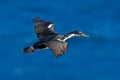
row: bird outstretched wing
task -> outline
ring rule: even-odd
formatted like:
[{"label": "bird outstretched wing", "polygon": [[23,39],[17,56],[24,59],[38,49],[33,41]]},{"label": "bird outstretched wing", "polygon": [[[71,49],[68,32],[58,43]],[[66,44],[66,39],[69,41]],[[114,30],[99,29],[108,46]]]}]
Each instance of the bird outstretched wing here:
[{"label": "bird outstretched wing", "polygon": [[65,52],[66,52],[68,46],[67,42],[59,41],[55,40],[57,41],[50,41],[46,43],[46,46],[51,49],[56,57],[60,56],[61,55]]},{"label": "bird outstretched wing", "polygon": [[33,18],[33,22],[35,27],[35,31],[37,35],[37,37],[42,39],[43,38],[46,36],[58,34],[54,31],[54,26],[55,24],[51,22],[47,22],[42,20],[38,17],[34,17],[36,18]]}]

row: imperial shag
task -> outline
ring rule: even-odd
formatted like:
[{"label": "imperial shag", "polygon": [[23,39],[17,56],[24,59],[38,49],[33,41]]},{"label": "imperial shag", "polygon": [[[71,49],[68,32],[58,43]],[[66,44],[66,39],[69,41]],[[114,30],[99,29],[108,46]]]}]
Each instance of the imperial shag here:
[{"label": "imperial shag", "polygon": [[26,53],[31,53],[38,49],[43,49],[47,48],[51,49],[56,57],[57,57],[64,53],[64,51],[65,53],[68,47],[68,43],[66,42],[65,41],[70,38],[74,36],[78,36],[89,37],[89,36],[81,32],[77,31],[73,31],[65,35],[61,35],[54,31],[54,23],[50,22],[45,22],[47,21],[42,20],[38,17],[34,17],[36,18],[33,18],[33,22],[35,27],[35,31],[37,35],[37,36],[39,39],[40,40],[33,45],[29,47],[27,47],[24,49],[22,50]]}]

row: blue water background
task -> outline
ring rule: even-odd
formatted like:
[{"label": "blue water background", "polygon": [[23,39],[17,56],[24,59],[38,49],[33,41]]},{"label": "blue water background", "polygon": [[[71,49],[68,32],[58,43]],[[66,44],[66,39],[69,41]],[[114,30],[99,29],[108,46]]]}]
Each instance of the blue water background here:
[{"label": "blue water background", "polygon": [[[54,0],[0,0],[0,80],[120,80],[120,24],[120,0],[58,0],[60,1]],[[29,46],[38,41],[34,31],[34,27],[31,19],[35,16],[39,16],[43,19],[47,21],[51,21],[55,23],[55,30],[61,34],[65,34],[73,30],[79,30],[86,33],[90,35],[90,38],[82,38],[75,37],[68,40],[69,46],[68,51],[63,55],[58,58],[56,58],[50,50],[44,50],[38,51],[32,54],[26,55],[21,51],[24,47]]]}]

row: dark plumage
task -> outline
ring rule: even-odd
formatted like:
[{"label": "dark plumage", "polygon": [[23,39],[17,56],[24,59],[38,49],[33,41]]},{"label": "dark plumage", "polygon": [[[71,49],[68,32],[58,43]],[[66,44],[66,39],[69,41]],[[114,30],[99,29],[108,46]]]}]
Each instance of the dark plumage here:
[{"label": "dark plumage", "polygon": [[24,49],[22,50],[26,53],[31,53],[35,51],[37,49],[42,49],[49,48],[53,51],[54,55],[58,57],[59,56],[65,52],[67,50],[68,44],[69,43],[65,42],[66,40],[74,36],[78,36],[89,37],[89,36],[81,32],[77,31],[73,31],[69,33],[66,35],[61,35],[54,31],[54,23],[50,22],[47,22],[42,20],[38,17],[34,17],[36,18],[33,18],[33,22],[35,27],[35,31],[37,36],[39,39],[40,40],[33,45],[29,47],[27,47]]}]

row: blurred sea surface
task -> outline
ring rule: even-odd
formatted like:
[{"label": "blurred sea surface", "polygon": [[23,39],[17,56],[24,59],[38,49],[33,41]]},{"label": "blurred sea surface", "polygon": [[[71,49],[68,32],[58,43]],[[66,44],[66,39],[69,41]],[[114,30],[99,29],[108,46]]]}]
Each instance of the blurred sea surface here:
[{"label": "blurred sea surface", "polygon": [[[0,0],[0,56],[0,80],[68,80],[120,80],[120,24],[120,0],[64,0],[33,0]],[[90,38],[75,37],[68,40],[69,46],[68,51],[63,55],[58,58],[56,58],[50,50],[40,50],[32,54],[26,55],[20,50],[33,44],[38,41],[37,37],[34,31],[34,26],[32,22],[32,18],[39,15],[41,19],[48,21],[55,22],[55,31],[61,34],[66,34],[74,30],[78,30],[90,35]]]}]

